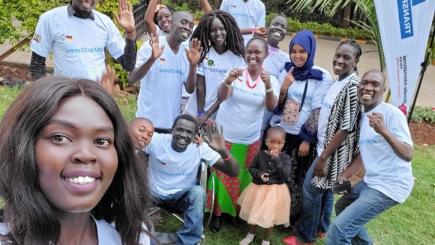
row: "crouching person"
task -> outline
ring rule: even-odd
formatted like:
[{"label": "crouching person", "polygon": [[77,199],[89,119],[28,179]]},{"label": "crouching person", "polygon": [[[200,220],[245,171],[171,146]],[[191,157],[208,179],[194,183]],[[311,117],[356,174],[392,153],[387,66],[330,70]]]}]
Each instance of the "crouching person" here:
[{"label": "crouching person", "polygon": [[[383,212],[393,206],[404,202],[410,194],[414,183],[412,172],[411,163],[413,152],[413,144],[406,119],[402,112],[397,108],[383,101],[383,93],[385,89],[385,80],[383,74],[377,70],[371,70],[364,74],[359,86],[358,93],[360,102],[363,107],[360,130],[360,154],[342,174],[338,181],[341,182],[346,180],[363,166],[366,172],[364,178],[352,189],[351,193],[347,194],[342,198],[354,200],[346,207],[336,207],[337,216],[330,228],[327,235],[327,245],[356,244],[373,244],[369,237],[367,232],[363,225]],[[339,199],[338,203],[342,203]]]},{"label": "crouching person", "polygon": [[183,212],[184,219],[184,223],[181,229],[177,233],[177,244],[196,244],[200,242],[203,231],[203,212],[205,200],[205,193],[201,186],[196,185],[196,176],[202,159],[209,165],[231,176],[237,176],[239,172],[239,166],[226,148],[222,133],[215,124],[209,125],[203,138],[205,143],[198,145],[193,142],[197,131],[197,124],[196,119],[189,115],[184,114],[177,117],[174,121],[171,134],[163,134],[155,133],[152,138],[150,143],[145,150],[149,155],[149,172],[151,191],[153,197],[157,205],[166,209]]}]

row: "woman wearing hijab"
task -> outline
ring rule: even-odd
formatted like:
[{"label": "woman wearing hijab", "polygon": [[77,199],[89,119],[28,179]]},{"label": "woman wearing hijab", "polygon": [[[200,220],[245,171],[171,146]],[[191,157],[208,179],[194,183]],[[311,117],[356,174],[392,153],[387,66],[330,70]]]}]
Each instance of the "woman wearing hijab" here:
[{"label": "woman wearing hijab", "polygon": [[286,132],[286,140],[284,148],[285,152],[289,155],[292,161],[292,167],[290,176],[287,183],[291,194],[291,204],[290,225],[294,225],[299,218],[302,199],[302,187],[306,173],[311,164],[314,159],[313,153],[316,140],[317,121],[322,101],[326,92],[331,85],[332,81],[330,74],[323,68],[314,65],[314,61],[316,49],[316,41],[312,31],[304,30],[295,34],[289,45],[289,50],[290,62],[285,64],[285,68],[282,72],[279,79],[282,83],[280,91],[278,106],[270,122],[271,126],[280,125]]}]

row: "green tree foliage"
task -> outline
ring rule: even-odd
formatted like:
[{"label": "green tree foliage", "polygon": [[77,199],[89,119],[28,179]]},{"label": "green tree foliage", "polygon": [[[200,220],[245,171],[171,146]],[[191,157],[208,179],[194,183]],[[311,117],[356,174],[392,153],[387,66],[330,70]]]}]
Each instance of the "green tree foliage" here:
[{"label": "green tree foliage", "polygon": [[[0,44],[9,41],[14,42],[30,35],[34,32],[39,16],[46,11],[56,7],[68,4],[70,0],[0,0]],[[99,0],[97,6],[97,10],[110,16],[113,18],[118,10],[118,0]],[[130,0],[131,5],[139,2],[139,0]]]},{"label": "green tree foliage", "polygon": [[0,43],[4,43],[6,41],[15,41],[23,38],[31,34],[34,30],[40,15],[47,10],[65,4],[66,0],[48,0],[44,1],[36,0],[0,0]]}]

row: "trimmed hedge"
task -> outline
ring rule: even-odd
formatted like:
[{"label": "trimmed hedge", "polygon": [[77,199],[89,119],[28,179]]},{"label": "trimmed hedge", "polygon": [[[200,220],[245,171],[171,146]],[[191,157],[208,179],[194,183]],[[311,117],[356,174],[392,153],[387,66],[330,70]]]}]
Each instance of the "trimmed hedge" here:
[{"label": "trimmed hedge", "polygon": [[[308,22],[301,22],[297,20],[287,16],[288,26],[288,31],[293,32],[297,32],[306,29],[310,30],[314,33],[333,37],[345,38],[362,39],[370,40],[370,36],[369,32],[365,30],[351,27],[352,28],[341,28],[335,27],[328,23]],[[271,19],[278,14],[270,14],[266,16],[266,22],[269,23]]]}]

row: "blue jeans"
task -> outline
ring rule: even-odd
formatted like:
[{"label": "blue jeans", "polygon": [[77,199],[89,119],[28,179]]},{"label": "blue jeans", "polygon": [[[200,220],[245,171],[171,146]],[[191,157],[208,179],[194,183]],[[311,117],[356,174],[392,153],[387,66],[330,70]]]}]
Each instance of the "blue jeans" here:
[{"label": "blue jeans", "polygon": [[311,182],[313,175],[314,168],[317,162],[317,158],[311,165],[306,175],[303,186],[303,198],[300,218],[295,227],[296,235],[306,242],[314,242],[318,231],[327,232],[329,228],[333,205],[333,194],[331,190],[317,188],[312,185]]},{"label": "blue jeans", "polygon": [[[352,188],[352,193],[345,195],[343,200],[338,202],[339,204],[336,208],[337,216],[330,228],[327,235],[327,244],[331,245],[352,244],[373,244],[373,243],[363,225],[384,211],[398,203],[375,189],[368,187],[364,181],[360,181],[356,186]],[[350,205],[346,207],[346,202]]]},{"label": "blue jeans", "polygon": [[171,212],[183,212],[184,223],[181,229],[177,231],[177,244],[196,244],[200,242],[203,231],[203,219],[205,200],[205,193],[202,187],[197,185],[189,189],[183,190],[167,196],[163,196],[153,192],[152,194],[157,206],[161,207]]}]

